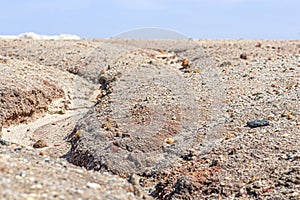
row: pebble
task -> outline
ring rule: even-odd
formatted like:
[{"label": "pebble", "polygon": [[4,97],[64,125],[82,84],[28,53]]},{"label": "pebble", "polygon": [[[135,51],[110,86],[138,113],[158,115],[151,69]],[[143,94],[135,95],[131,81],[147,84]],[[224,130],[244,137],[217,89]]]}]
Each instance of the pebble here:
[{"label": "pebble", "polygon": [[10,142],[5,140],[1,138],[0,139],[0,144],[2,145],[6,145],[6,146],[10,145]]},{"label": "pebble", "polygon": [[39,140],[33,144],[33,148],[43,148],[48,146],[45,140]]},{"label": "pebble", "polygon": [[290,113],[287,114],[287,119],[289,119],[289,120],[293,119],[293,115]]},{"label": "pebble", "polygon": [[13,149],[16,151],[21,151],[22,149],[23,148],[19,146]]},{"label": "pebble", "polygon": [[101,187],[98,183],[88,182],[86,186],[89,188],[94,189],[99,189]]},{"label": "pebble", "polygon": [[240,58],[246,60],[247,58],[247,54],[244,53],[240,55]]},{"label": "pebble", "polygon": [[247,126],[251,128],[261,127],[262,126],[266,126],[270,125],[269,121],[267,120],[253,120],[255,121],[251,121],[247,122]]},{"label": "pebble", "polygon": [[40,184],[37,184],[33,185],[29,188],[39,190],[43,188],[44,187]]},{"label": "pebble", "polygon": [[171,144],[174,143],[174,139],[172,138],[167,138],[166,141],[167,144]]},{"label": "pebble", "polygon": [[21,177],[25,177],[26,175],[26,173],[24,172],[22,172],[18,175]]},{"label": "pebble", "polygon": [[30,177],[29,180],[30,182],[34,182],[35,180],[35,178],[34,177]]},{"label": "pebble", "polygon": [[184,68],[187,68],[189,65],[189,61],[186,59],[184,59],[181,66]]},{"label": "pebble", "polygon": [[250,134],[253,134],[255,131],[252,129],[248,130],[249,135]]}]

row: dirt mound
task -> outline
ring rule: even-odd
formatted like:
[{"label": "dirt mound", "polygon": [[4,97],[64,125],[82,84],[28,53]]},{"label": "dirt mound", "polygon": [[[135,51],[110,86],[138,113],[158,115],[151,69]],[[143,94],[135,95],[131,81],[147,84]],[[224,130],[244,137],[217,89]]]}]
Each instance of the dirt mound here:
[{"label": "dirt mound", "polygon": [[[99,77],[103,92],[99,97],[97,105],[90,110],[77,124],[72,137],[72,148],[70,154],[70,158],[73,163],[91,169],[109,171],[127,177],[133,173],[141,175],[148,171],[163,171],[166,167],[175,166],[192,148],[199,153],[203,153],[214,146],[217,141],[221,138],[221,134],[217,135],[214,129],[218,128],[217,125],[211,124],[212,129],[200,130],[199,125],[208,118],[215,117],[220,117],[222,110],[218,104],[217,99],[213,99],[215,94],[207,90],[217,85],[219,80],[212,77],[213,71],[210,67],[211,63],[205,59],[202,49],[191,42],[187,41],[178,42],[176,46],[169,45],[170,41],[166,42],[161,41],[159,43],[134,40],[127,42],[137,49],[120,58],[104,71]],[[207,112],[203,110],[205,106],[216,106],[217,112]],[[209,105],[205,103],[199,104],[199,99],[207,97],[212,99]],[[193,64],[183,67],[182,62],[187,59],[193,60]],[[203,82],[207,82],[208,89],[200,91],[199,86]],[[200,74],[203,70],[207,71],[206,79]],[[123,40],[117,40],[113,42],[119,43]],[[212,79],[216,81],[211,84]]]},{"label": "dirt mound", "polygon": [[[37,115],[48,111],[50,104],[55,100],[65,96],[63,89],[50,79],[54,79],[54,78],[49,71],[39,66],[34,66],[30,63],[20,61],[6,57],[1,57],[1,62],[0,66],[2,71],[0,79],[1,84],[0,89],[0,97],[1,105],[0,103],[1,115],[1,126],[25,122]],[[42,74],[48,74],[45,76]]]}]

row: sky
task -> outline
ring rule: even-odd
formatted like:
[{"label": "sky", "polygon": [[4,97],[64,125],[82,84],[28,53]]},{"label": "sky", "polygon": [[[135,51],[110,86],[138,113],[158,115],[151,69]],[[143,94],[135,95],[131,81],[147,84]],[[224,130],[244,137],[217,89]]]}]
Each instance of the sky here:
[{"label": "sky", "polygon": [[26,32],[34,32],[39,34],[54,35],[65,33],[78,35],[83,38],[108,38],[133,29],[151,27],[173,30],[183,34],[190,38],[232,38],[236,39],[240,38],[251,39],[300,39],[300,0],[106,0],[108,1],[100,0],[0,0],[1,9],[0,16],[0,35],[15,35]]}]

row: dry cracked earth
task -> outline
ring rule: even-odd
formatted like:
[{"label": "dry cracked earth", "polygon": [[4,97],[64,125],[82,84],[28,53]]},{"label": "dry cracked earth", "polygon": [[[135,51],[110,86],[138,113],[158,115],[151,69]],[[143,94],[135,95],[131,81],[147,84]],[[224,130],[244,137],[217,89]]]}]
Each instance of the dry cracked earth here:
[{"label": "dry cracked earth", "polygon": [[67,41],[0,40],[0,125],[1,129],[0,146],[0,199],[272,199],[300,199],[300,126],[299,122],[300,106],[300,41],[234,40],[147,40],[96,39],[92,40]]}]

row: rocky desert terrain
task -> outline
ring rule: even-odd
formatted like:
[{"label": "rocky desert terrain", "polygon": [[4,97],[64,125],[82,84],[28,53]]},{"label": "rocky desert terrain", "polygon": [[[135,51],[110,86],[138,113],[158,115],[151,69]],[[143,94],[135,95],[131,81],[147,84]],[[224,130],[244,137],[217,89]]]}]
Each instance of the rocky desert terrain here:
[{"label": "rocky desert terrain", "polygon": [[133,40],[118,39],[51,40],[0,40],[0,131],[0,199],[208,199],[300,199],[300,41],[240,40]]}]

